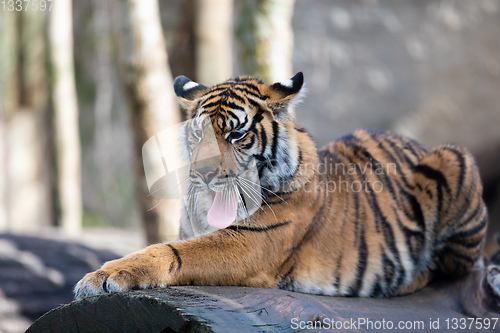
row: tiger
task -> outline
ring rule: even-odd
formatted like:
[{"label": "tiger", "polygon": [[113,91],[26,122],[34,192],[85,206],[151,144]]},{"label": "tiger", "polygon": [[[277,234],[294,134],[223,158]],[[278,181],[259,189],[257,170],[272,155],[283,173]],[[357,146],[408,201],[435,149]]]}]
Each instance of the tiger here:
[{"label": "tiger", "polygon": [[188,119],[179,138],[189,170],[187,189],[184,196],[179,240],[151,245],[142,250],[104,264],[100,270],[86,274],[74,288],[75,298],[106,293],[181,285],[209,285],[283,289],[287,291],[335,296],[386,297],[410,294],[425,287],[435,277],[458,277],[483,266],[483,250],[488,220],[478,168],[471,153],[461,146],[448,144],[429,150],[415,140],[387,131],[357,130],[330,143],[318,150],[310,134],[291,117],[290,108],[303,96],[304,76],[301,71],[290,79],[269,85],[252,76],[242,76],[208,87],[180,75],[174,82],[175,94]]}]

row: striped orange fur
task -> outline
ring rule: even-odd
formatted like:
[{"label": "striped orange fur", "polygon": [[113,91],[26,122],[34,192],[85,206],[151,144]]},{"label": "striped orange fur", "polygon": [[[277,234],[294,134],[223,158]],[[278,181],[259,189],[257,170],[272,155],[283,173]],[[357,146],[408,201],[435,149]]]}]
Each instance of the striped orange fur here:
[{"label": "striped orange fur", "polygon": [[[181,105],[189,115],[181,139],[185,157],[190,163],[189,188],[184,202],[180,241],[153,245],[123,258],[104,264],[100,270],[87,274],[75,287],[76,298],[107,292],[175,285],[233,285],[268,288],[278,288],[307,293],[348,296],[393,296],[413,292],[423,287],[436,275],[459,276],[481,265],[487,219],[478,170],[472,155],[464,148],[452,145],[443,145],[429,151],[414,140],[389,132],[359,130],[317,150],[309,134],[292,120],[287,112],[288,105],[299,96],[303,83],[302,72],[291,79],[270,85],[252,77],[239,77],[212,87],[206,87],[181,76],[175,80],[175,90]],[[228,225],[219,230],[217,216],[228,211],[235,213],[234,221],[226,217]]]}]

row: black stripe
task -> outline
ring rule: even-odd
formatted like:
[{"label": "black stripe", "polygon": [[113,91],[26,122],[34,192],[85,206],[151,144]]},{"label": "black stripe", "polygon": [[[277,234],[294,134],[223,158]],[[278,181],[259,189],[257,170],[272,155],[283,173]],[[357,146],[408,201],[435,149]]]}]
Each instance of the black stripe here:
[{"label": "black stripe", "polygon": [[203,105],[203,112],[202,112],[198,115],[201,116],[205,114],[211,115],[214,110],[213,107],[219,105],[219,102],[214,102],[216,103],[212,103],[205,105]]},{"label": "black stripe", "polygon": [[[405,149],[408,145],[408,144],[404,142],[403,138],[402,138],[398,136],[388,135],[390,136],[387,136],[386,140],[399,158],[405,160],[407,164],[411,166],[412,170],[415,167],[416,163],[411,160],[409,156],[405,153]],[[397,139],[397,142],[393,141],[393,139]],[[420,160],[418,157],[416,161]],[[412,154],[415,158],[416,156]]]},{"label": "black stripe", "polygon": [[221,88],[220,90],[214,91],[209,95],[207,95],[202,101],[201,100],[202,104],[212,102],[214,101],[219,102],[225,97],[224,91],[221,92],[221,90],[226,90],[229,88]]},{"label": "black stripe", "polygon": [[484,217],[480,224],[470,229],[452,234],[450,238],[452,239],[463,238],[467,238],[472,236],[485,229],[486,228],[488,219]]},{"label": "black stripe", "polygon": [[259,109],[255,115],[254,115],[251,126],[249,127],[249,131],[253,131],[256,127],[256,125],[262,121],[264,117],[263,116],[264,110],[261,108],[259,108]]},{"label": "black stripe", "polygon": [[244,112],[245,111],[242,107],[241,105],[236,104],[232,102],[225,101],[221,104],[225,107],[230,107],[228,108],[239,110]]},{"label": "black stripe", "polygon": [[381,278],[377,273],[375,281],[373,284],[373,289],[369,294],[370,297],[379,297],[384,296],[384,295],[381,288]]},{"label": "black stripe", "polygon": [[[182,261],[180,256],[176,248],[169,244],[166,245],[171,248],[173,253],[176,258],[178,266],[177,269],[178,272],[180,270],[182,265]],[[169,272],[173,269],[173,265],[171,265]]]},{"label": "black stripe", "polygon": [[264,156],[267,146],[267,135],[264,127],[261,123],[260,132],[260,142],[262,147],[260,155],[263,156]]},{"label": "black stripe", "polygon": [[294,264],[293,266],[292,264],[291,266],[287,273],[286,273],[281,277],[284,278],[285,278],[292,274],[295,268]]},{"label": "black stripe", "polygon": [[403,190],[402,189],[402,194],[408,201],[412,210],[411,216],[404,206],[405,215],[406,214],[411,220],[416,221],[416,222],[422,232],[425,232],[426,228],[422,210],[420,204],[415,197],[415,196]]},{"label": "black stripe", "polygon": [[436,181],[437,185],[438,199],[437,197],[438,202],[437,211],[437,217],[436,221],[441,221],[441,216],[443,204],[443,186],[449,194],[449,187],[446,179],[442,173],[424,164],[419,164],[416,168],[415,173],[419,173],[428,178],[432,180]]},{"label": "black stripe", "polygon": [[343,258],[342,254],[340,254],[337,259],[336,265],[335,274],[333,282],[333,285],[336,289],[338,291],[340,284],[340,273],[341,263]]},{"label": "black stripe", "polygon": [[[421,160],[422,159],[424,155],[428,153],[428,149],[421,144],[417,141],[407,137],[404,138],[407,142],[406,148],[419,160]],[[418,152],[414,150],[418,148]]]},{"label": "black stripe", "polygon": [[246,104],[246,102],[244,98],[238,95],[232,90],[228,90],[229,96],[234,99],[235,99],[243,104]]},{"label": "black stripe", "polygon": [[[297,254],[297,252],[292,248],[291,250],[287,250],[286,249],[285,254],[290,253],[283,263],[280,266],[277,270],[276,278],[279,274],[281,271],[288,263],[292,258],[293,256]],[[292,268],[290,269],[291,271],[294,265],[292,263]],[[290,270],[289,273],[291,273]]]},{"label": "black stripe", "polygon": [[[455,216],[455,220],[457,221],[461,221],[458,226],[463,226],[463,219],[465,215],[471,208],[471,200],[476,192],[476,189],[478,184],[479,183],[474,181],[467,189],[467,195],[465,197],[463,204],[460,204],[460,210]],[[457,196],[459,192],[457,192]],[[480,204],[478,204],[479,208]]]},{"label": "black stripe", "polygon": [[259,108],[257,109],[261,108],[260,104],[252,99],[250,98],[247,99],[249,104],[250,104],[256,108]]},{"label": "black stripe", "polygon": [[465,239],[452,237],[448,239],[447,239],[445,243],[458,245],[466,248],[471,249],[479,247],[483,242],[485,238],[481,237],[477,238],[477,240],[473,241],[469,238]]},{"label": "black stripe", "polygon": [[384,289],[386,295],[387,294],[393,289],[393,281],[395,276],[396,270],[396,268],[393,262],[386,255],[382,245],[380,245],[380,250],[382,254],[382,259],[384,279],[386,286],[385,291]]},{"label": "black stripe", "polygon": [[204,113],[208,113],[213,110],[207,110],[214,107],[220,105],[220,100],[218,99],[214,102],[212,102],[202,105],[203,109],[204,107],[204,112],[200,114],[200,115]]},{"label": "black stripe", "polygon": [[238,85],[235,87],[237,90],[241,90],[244,91],[249,88],[254,91],[259,92],[259,90],[257,86],[252,83],[248,81],[244,81],[244,85]]},{"label": "black stripe", "polygon": [[466,167],[465,162],[464,156],[462,152],[456,150],[451,148],[452,147],[447,147],[447,150],[455,154],[459,162],[460,171],[458,185],[456,189],[455,199],[458,199],[458,197],[462,192],[462,188],[464,183]]},{"label": "black stripe", "polygon": [[383,140],[390,139],[394,139],[405,145],[400,149],[402,150],[405,148],[409,150],[414,157],[419,160],[429,151],[421,144],[417,141],[407,137],[402,136],[390,131],[386,131],[371,129],[362,131],[370,134],[370,136],[378,138],[375,141],[379,141],[378,137],[381,136],[383,137]]},{"label": "black stripe", "polygon": [[397,248],[393,229],[391,224],[387,221],[387,217],[383,213],[380,208],[377,198],[374,192],[370,191],[369,196],[371,200],[370,206],[373,210],[375,214],[376,224],[379,223],[381,227],[380,228],[384,237],[385,243],[388,247],[393,255],[395,260],[397,264],[397,271],[400,275],[399,274],[399,279],[401,282],[404,277],[405,268],[402,266],[399,252]]},{"label": "black stripe", "polygon": [[[401,167],[401,163],[402,163],[401,159],[405,160],[407,165],[409,165],[410,169],[413,170],[415,169],[415,163],[413,163],[400,147],[398,147],[392,140],[391,142],[390,138],[385,141],[388,142],[392,149],[399,158],[400,159],[397,164],[396,162],[396,167],[400,174],[405,186],[411,190],[413,190],[414,186],[409,183],[406,176]],[[392,154],[388,153],[389,155],[393,156]]]},{"label": "black stripe", "polygon": [[411,205],[414,214],[414,218],[416,221],[422,232],[426,232],[426,226],[422,210],[420,204],[417,200],[414,195],[410,195],[408,196],[408,200],[410,203],[410,207]]},{"label": "black stripe", "polygon": [[[343,259],[344,247],[345,243],[342,243],[341,250],[336,262],[336,266],[334,275],[333,286],[338,290],[340,285],[341,275],[341,267]],[[343,236],[343,231],[348,222],[348,214],[350,206],[349,203],[351,196],[345,196],[346,201],[345,206],[343,210],[343,216],[341,232],[341,236]],[[354,222],[356,230],[359,228],[359,196],[357,192],[354,192],[354,207],[355,217]],[[324,163],[325,169],[328,170],[335,159],[335,166],[339,160],[341,162],[343,161],[336,155],[333,154],[332,153],[329,166],[327,164],[325,155]],[[355,244],[357,240],[355,236]],[[357,232],[355,229],[355,235]],[[324,174],[324,172],[321,173]]]},{"label": "black stripe", "polygon": [[265,227],[251,227],[235,225],[232,225],[226,228],[227,229],[235,231],[241,231],[262,232],[266,232],[280,227],[285,226],[291,223],[291,221],[287,221],[285,222],[279,223]]},{"label": "black stripe", "polygon": [[358,296],[362,285],[364,275],[365,275],[367,263],[368,252],[365,235],[365,229],[361,227],[360,239],[359,237],[360,244],[358,247],[359,254],[358,259],[357,272],[354,286],[351,290],[353,295]]},{"label": "black stripe", "polygon": [[449,246],[445,246],[441,251],[441,257],[449,257],[453,257],[456,259],[461,259],[465,261],[470,263],[474,263],[475,259],[472,258],[463,252],[459,251],[456,250]]},{"label": "black stripe", "polygon": [[[402,222],[398,215],[396,210],[393,211],[396,217],[398,225],[400,229],[403,233],[405,237],[406,246],[409,250],[412,261],[416,266],[418,263],[425,239],[424,231],[414,231],[406,227]],[[413,238],[416,242],[416,246],[413,246]]]},{"label": "black stripe", "polygon": [[[354,136],[345,136],[344,143],[347,147],[351,148],[354,155],[359,158],[365,157],[369,161],[363,161],[366,163],[378,163],[382,164],[369,153],[367,149],[360,144],[358,138]],[[395,189],[388,175],[385,172],[381,175],[376,175],[379,179],[383,177],[384,184],[387,188],[393,199],[396,204],[399,202],[398,198],[396,195]],[[356,168],[360,170],[359,174],[363,176],[366,181],[367,188],[371,188],[368,186],[369,182],[367,178],[363,173],[359,164],[359,162],[355,163],[354,159],[344,154],[343,154],[350,162],[355,164]],[[376,225],[377,231],[380,231],[380,225],[377,223]],[[374,198],[372,191],[370,192]]]},{"label": "black stripe", "polygon": [[242,146],[241,148],[245,150],[247,150],[251,148],[255,143],[256,135],[252,135],[249,142],[243,145]]},{"label": "black stripe", "polygon": [[479,202],[474,210],[468,218],[460,223],[457,227],[457,228],[461,228],[465,226],[471,222],[472,220],[476,218],[478,214],[479,214],[483,211],[484,207],[484,205],[480,200]]},{"label": "black stripe", "polygon": [[235,129],[238,130],[239,130],[245,127],[248,122],[248,114],[245,114],[245,116],[244,121]]},{"label": "black stripe", "polygon": [[213,87],[210,92],[210,94],[214,94],[217,96],[221,95],[220,94],[216,94],[215,93],[219,93],[224,91],[230,89],[227,85],[222,85],[214,87]]},{"label": "black stripe", "polygon": [[225,111],[229,117],[228,119],[232,119],[236,120],[237,123],[236,126],[233,126],[233,129],[237,128],[238,126],[239,128],[240,122],[240,121],[238,117],[230,110],[227,110]]},{"label": "black stripe", "polygon": [[446,179],[443,174],[439,171],[427,165],[423,164],[419,164],[416,168],[415,173],[420,173],[426,177],[435,181],[439,184],[437,185],[443,186],[448,189],[449,189],[449,187]]},{"label": "black stripe", "polygon": [[234,87],[234,89],[239,91],[244,94],[254,96],[255,98],[262,99],[262,97],[258,89],[257,90],[255,86],[252,87],[248,85],[238,85]]},{"label": "black stripe", "polygon": [[271,161],[274,162],[276,161],[277,150],[278,146],[279,132],[279,126],[277,122],[273,120],[272,125],[272,134],[273,136],[271,150]]},{"label": "black stripe", "polygon": [[[408,189],[413,190],[413,186],[409,183],[405,176],[405,174],[402,170],[401,165],[403,161],[401,160],[406,160],[406,163],[409,164],[412,169],[414,168],[414,163],[410,160],[408,158],[405,154],[401,152],[401,148],[396,145],[391,139],[390,135],[385,132],[381,139],[380,137],[372,133],[371,138],[376,142],[378,142],[378,148],[382,150],[388,158],[390,160],[396,165],[396,168],[401,177],[405,185]],[[387,142],[392,149],[392,150],[398,157],[391,153],[388,148],[384,146],[383,142]],[[383,173],[387,173],[387,171]]]},{"label": "black stripe", "polygon": [[[319,183],[324,187],[319,191],[317,191],[317,195],[314,201],[315,203],[322,197],[324,202],[320,206],[320,208],[313,218],[309,224],[305,233],[301,240],[294,246],[286,251],[292,252],[298,250],[314,233],[317,229],[319,227],[323,225],[326,219],[324,218],[326,214],[324,212],[325,209],[330,208],[326,202],[326,198],[328,194],[325,187],[325,177],[324,173],[320,173],[320,179],[318,179]],[[335,196],[329,196],[329,197],[333,198]]]},{"label": "black stripe", "polygon": [[[323,198],[323,203],[318,211],[313,218],[309,224],[305,233],[301,240],[295,245],[285,251],[285,253],[290,253],[290,254],[280,268],[281,269],[294,255],[298,253],[298,249],[307,241],[308,241],[311,236],[318,227],[322,226],[326,219],[324,217],[324,213],[325,208],[329,208],[326,202],[327,191],[323,188],[322,191],[317,191],[317,195],[315,201],[319,200],[319,197],[322,196]],[[324,179],[322,181],[320,178],[320,184],[324,184]],[[324,175],[325,174],[320,174],[320,177],[324,178]]]},{"label": "black stripe", "polygon": [[290,177],[290,179],[295,177],[298,171],[299,171],[302,164],[303,158],[302,150],[301,150],[299,146],[298,151],[298,153],[297,164],[293,172]]}]

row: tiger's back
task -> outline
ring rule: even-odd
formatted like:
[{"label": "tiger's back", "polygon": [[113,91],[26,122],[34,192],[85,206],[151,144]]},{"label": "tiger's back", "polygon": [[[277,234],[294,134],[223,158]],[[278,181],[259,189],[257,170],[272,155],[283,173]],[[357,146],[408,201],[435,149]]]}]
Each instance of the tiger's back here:
[{"label": "tiger's back", "polygon": [[[445,155],[449,152],[451,160],[443,163],[440,167],[457,165],[461,172],[449,172],[426,165],[427,150],[415,141],[389,132],[359,130],[332,143],[318,152],[321,166],[318,180],[310,184],[317,192],[321,204],[310,226],[311,231],[299,244],[283,266],[282,288],[306,292],[347,296],[387,296],[411,292],[424,286],[434,274],[442,273],[451,274],[464,273],[480,260],[487,218],[485,209],[481,199],[481,186],[476,166],[469,153],[458,147],[449,146],[438,148],[439,155]],[[454,267],[440,267],[443,249],[437,249],[450,239],[461,240],[456,246],[461,250],[453,255]],[[440,226],[441,214],[448,215],[459,227],[447,228],[445,233]],[[454,193],[462,193],[459,204],[451,207],[444,181]],[[429,201],[442,206],[440,212],[426,208]],[[471,218],[474,222],[462,223],[464,219]],[[460,239],[466,233],[469,239]],[[470,183],[464,185],[464,178]]]}]

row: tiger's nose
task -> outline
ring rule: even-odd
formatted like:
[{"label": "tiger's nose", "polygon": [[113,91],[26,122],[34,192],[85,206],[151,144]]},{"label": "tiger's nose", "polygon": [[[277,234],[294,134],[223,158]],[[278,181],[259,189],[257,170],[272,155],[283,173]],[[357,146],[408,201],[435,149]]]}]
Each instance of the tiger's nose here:
[{"label": "tiger's nose", "polygon": [[200,176],[204,183],[209,184],[212,179],[216,176],[219,170],[217,167],[216,171],[209,167],[204,167],[196,170],[196,174]]}]

